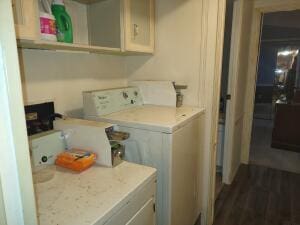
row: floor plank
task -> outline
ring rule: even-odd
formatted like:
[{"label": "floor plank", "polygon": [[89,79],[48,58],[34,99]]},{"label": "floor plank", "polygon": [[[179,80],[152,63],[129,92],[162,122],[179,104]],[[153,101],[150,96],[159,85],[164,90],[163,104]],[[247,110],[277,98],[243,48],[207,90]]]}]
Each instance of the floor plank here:
[{"label": "floor plank", "polygon": [[292,173],[264,167],[256,165],[242,165],[239,170],[235,179],[230,186],[226,185],[224,186],[215,203],[215,220],[214,225],[300,225],[300,174]]}]

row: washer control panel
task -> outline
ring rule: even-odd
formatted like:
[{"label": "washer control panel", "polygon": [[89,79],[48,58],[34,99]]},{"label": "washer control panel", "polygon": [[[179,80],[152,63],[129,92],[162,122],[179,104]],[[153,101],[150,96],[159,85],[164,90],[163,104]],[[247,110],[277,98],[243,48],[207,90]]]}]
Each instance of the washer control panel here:
[{"label": "washer control panel", "polygon": [[92,98],[95,109],[96,107],[97,115],[99,116],[108,114],[137,106],[142,105],[143,101],[138,87],[129,87],[127,88],[114,89],[95,91],[90,92],[90,97]]}]

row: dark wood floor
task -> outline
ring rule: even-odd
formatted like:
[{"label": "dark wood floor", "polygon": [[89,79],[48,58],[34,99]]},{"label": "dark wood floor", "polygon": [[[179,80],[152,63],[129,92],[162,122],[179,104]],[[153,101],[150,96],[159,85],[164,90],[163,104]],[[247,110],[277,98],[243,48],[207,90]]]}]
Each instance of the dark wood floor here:
[{"label": "dark wood floor", "polygon": [[300,174],[286,172],[254,165],[244,166],[241,166],[233,183],[229,186],[224,186],[215,203],[215,221],[214,225],[300,225]]}]

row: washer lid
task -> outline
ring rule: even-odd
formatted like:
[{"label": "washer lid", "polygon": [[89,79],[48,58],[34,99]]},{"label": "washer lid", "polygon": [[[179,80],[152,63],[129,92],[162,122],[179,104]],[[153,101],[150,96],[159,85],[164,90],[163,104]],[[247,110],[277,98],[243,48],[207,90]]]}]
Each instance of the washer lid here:
[{"label": "washer lid", "polygon": [[100,117],[100,120],[119,125],[135,128],[143,129],[168,133],[171,133],[198,116],[202,113],[204,113],[204,109],[189,107],[179,107],[181,108],[163,106],[147,105],[139,106],[130,109],[124,110],[114,113]]}]

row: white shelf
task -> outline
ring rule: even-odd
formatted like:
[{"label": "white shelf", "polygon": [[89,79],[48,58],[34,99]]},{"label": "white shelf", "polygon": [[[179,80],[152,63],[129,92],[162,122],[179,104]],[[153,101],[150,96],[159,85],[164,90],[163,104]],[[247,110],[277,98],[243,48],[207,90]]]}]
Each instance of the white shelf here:
[{"label": "white shelf", "polygon": [[18,47],[27,49],[31,49],[52,50],[56,50],[77,51],[94,53],[111,54],[124,54],[121,50],[120,48],[110,48],[106,47],[92,46],[80,44],[73,44],[57,42],[45,41],[40,41],[22,40],[18,40]]}]

